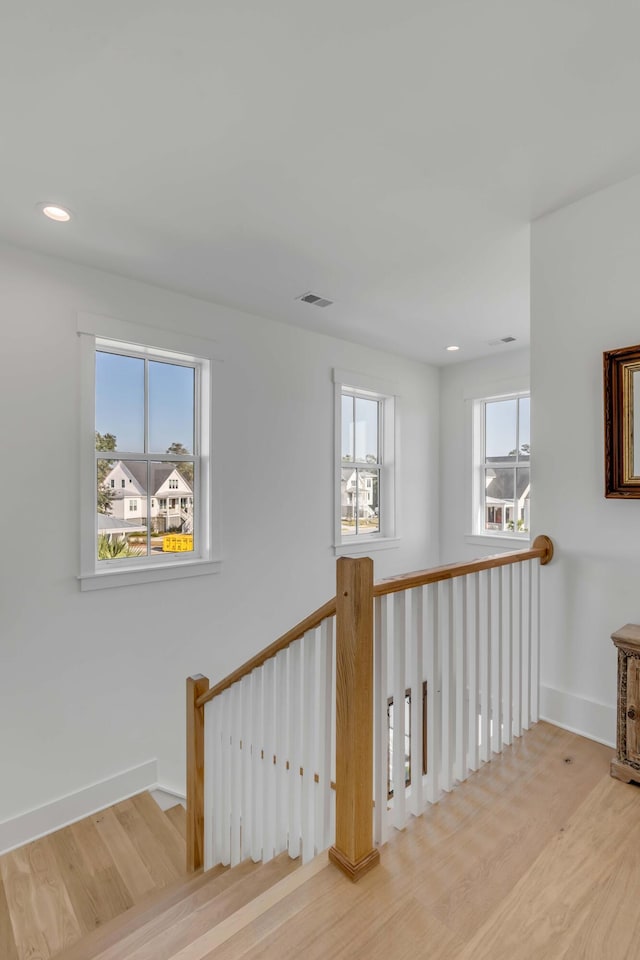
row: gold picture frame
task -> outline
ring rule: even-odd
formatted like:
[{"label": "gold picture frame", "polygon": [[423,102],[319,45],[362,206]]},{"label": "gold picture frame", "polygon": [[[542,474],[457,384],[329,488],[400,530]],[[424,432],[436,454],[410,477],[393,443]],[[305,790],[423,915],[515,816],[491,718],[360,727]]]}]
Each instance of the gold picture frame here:
[{"label": "gold picture frame", "polygon": [[[605,433],[605,498],[640,498],[640,345],[605,352],[603,356]],[[634,422],[639,424],[639,444],[634,444]]]}]

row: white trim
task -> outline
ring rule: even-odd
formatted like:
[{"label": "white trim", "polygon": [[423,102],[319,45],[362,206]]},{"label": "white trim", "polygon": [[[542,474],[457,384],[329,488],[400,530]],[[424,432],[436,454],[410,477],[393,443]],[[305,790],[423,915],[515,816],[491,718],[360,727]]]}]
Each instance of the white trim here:
[{"label": "white trim", "polygon": [[[333,548],[336,556],[355,555],[366,555],[369,551],[395,547],[398,542],[398,512],[396,490],[399,442],[398,431],[398,407],[399,399],[394,382],[354,372],[334,368],[332,377],[334,385],[334,533]],[[342,426],[342,394],[352,392],[358,395],[368,395],[381,402],[380,428],[382,433],[379,441],[382,447],[380,468],[379,503],[380,529],[379,534],[368,534],[343,539],[341,525]]]},{"label": "white trim", "polygon": [[159,782],[148,788],[151,791],[159,791],[180,801],[186,803],[186,793],[182,790],[172,787],[171,787]]},{"label": "white trim", "polygon": [[0,855],[87,817],[145,790],[152,789],[157,780],[157,760],[154,759],[42,805],[0,823]]},{"label": "white trim", "polygon": [[[93,314],[78,313],[77,326],[80,343],[80,389],[81,533],[79,582],[81,591],[218,573],[221,567],[221,522],[219,504],[221,483],[220,458],[213,438],[218,436],[221,399],[218,395],[220,377],[213,373],[213,364],[221,362],[211,349],[215,341]],[[197,366],[194,431],[197,445],[194,450],[196,488],[195,497],[200,501],[194,533],[194,556],[173,562],[157,557],[128,565],[118,563],[116,570],[107,560],[98,568],[96,558],[95,507],[95,451],[93,441],[95,429],[95,346],[105,346],[106,342],[122,351],[132,347],[145,356],[167,355]],[[208,497],[201,496],[200,491],[208,491]]]},{"label": "white trim", "polygon": [[[469,525],[472,532],[464,536],[466,542],[482,543],[483,539],[493,536],[484,530],[485,510],[485,497],[482,485],[485,474],[485,411],[487,403],[503,400],[530,398],[530,389],[520,389],[507,393],[502,390],[504,384],[500,384],[501,391],[465,399],[465,403],[470,407],[465,417],[467,436],[467,450],[466,457],[468,465],[465,485],[470,521]],[[513,533],[503,530],[498,533],[496,538],[511,542],[528,542],[530,538],[519,533],[514,529]],[[519,464],[503,464],[513,468],[515,472]],[[520,378],[516,382],[522,385],[525,379]],[[519,432],[519,418],[515,425]],[[530,466],[530,460],[521,466]],[[517,433],[517,445],[519,449],[519,437]]]},{"label": "white trim", "polygon": [[212,360],[222,360],[221,356],[212,350],[217,341],[147,324],[134,323],[103,315],[81,312],[77,312],[77,329],[78,334],[87,334],[95,337],[108,339],[128,344],[138,344],[143,350],[151,345],[155,351],[162,350],[190,355],[194,358],[206,358]]},{"label": "white trim", "polygon": [[345,540],[342,544],[333,547],[335,556],[365,556],[372,552],[387,549],[394,549],[399,547],[400,543],[400,538],[396,537],[390,537],[386,538],[354,539],[354,543],[350,543]]},{"label": "white trim", "polygon": [[562,728],[615,748],[616,714],[616,707],[586,698],[548,686],[540,685],[540,718]]},{"label": "white trim", "polygon": [[512,550],[519,548],[513,544],[521,544],[523,549],[529,548],[531,542],[530,537],[516,534],[511,535],[469,534],[464,536],[464,542],[471,544],[475,544],[481,546],[494,546],[498,549],[507,549]]},{"label": "white trim", "polygon": [[129,568],[111,569],[91,574],[83,574],[78,576],[81,591],[87,591],[152,582],[173,580],[190,577],[215,574],[220,573],[222,566],[222,560],[185,560],[173,563],[163,563],[161,557],[157,566],[135,569]]},{"label": "white trim", "polygon": [[497,381],[487,381],[484,386],[475,387],[472,392],[464,392],[464,400],[493,400],[511,396],[525,395],[530,393],[530,377],[521,376],[516,378]]},{"label": "white trim", "polygon": [[360,373],[353,371],[349,371],[338,368],[333,368],[333,383],[381,396],[393,398],[399,396],[396,383],[394,382]]}]

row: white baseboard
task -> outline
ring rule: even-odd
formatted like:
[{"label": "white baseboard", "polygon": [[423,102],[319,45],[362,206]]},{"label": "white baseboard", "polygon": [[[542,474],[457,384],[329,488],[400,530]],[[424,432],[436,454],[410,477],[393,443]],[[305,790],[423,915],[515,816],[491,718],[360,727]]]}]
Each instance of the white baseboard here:
[{"label": "white baseboard", "polygon": [[616,724],[616,707],[584,698],[552,687],[540,685],[540,719],[546,720],[553,724],[596,741],[615,748]]},{"label": "white baseboard", "polygon": [[156,790],[169,795],[177,800],[181,802],[186,802],[186,794],[177,788],[160,783],[157,783],[148,789],[152,790]]},{"label": "white baseboard", "polygon": [[0,822],[0,854],[6,852],[86,817],[144,790],[153,788],[157,782],[157,761],[154,759],[44,805],[28,811],[13,818]]}]

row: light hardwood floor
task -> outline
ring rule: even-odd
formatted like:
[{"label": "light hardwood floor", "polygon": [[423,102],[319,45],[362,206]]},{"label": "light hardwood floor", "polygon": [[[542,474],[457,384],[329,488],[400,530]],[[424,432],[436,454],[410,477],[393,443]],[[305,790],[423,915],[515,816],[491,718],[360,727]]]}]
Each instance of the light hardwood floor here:
[{"label": "light hardwood floor", "polygon": [[144,793],[0,857],[0,960],[48,960],[96,928],[185,876],[184,811],[182,807],[164,814],[148,793]]},{"label": "light hardwood floor", "polygon": [[433,960],[584,960],[636,960],[640,955],[638,932],[640,913],[635,906],[640,885],[640,789],[610,779],[607,769],[613,750],[541,722],[508,750],[452,792],[383,848],[381,864],[355,886],[328,866],[292,894],[247,921],[240,931],[222,943],[203,938],[181,953],[179,960],[291,960],[295,957],[361,960],[400,960],[423,957]]},{"label": "light hardwood floor", "polygon": [[[225,908],[204,876],[191,894],[163,913],[160,907],[136,926],[132,911],[112,923],[107,939],[85,948],[90,936],[60,956],[72,960],[295,960],[410,960],[635,960],[640,957],[640,911],[636,910],[640,880],[640,788],[610,779],[607,769],[613,750],[541,722],[531,731],[391,839],[382,850],[381,864],[354,885],[322,857],[291,874],[286,862],[238,867],[237,885],[227,889]],[[118,866],[116,881],[105,864],[83,872],[82,882],[71,883],[72,850],[59,835],[9,855],[11,863],[0,861],[6,897],[0,884],[0,960],[46,960],[50,954],[39,953],[42,930],[47,929],[47,948],[67,942],[121,905],[120,896],[137,884],[141,897],[146,884],[164,882],[172,856],[151,864],[145,831],[133,838],[140,800],[102,820],[101,833],[91,817],[75,830],[92,828],[105,849],[121,858],[124,841],[116,822],[145,869]],[[103,874],[112,879],[104,890],[100,882]],[[258,872],[272,870],[270,882]],[[54,865],[60,878],[52,884]],[[67,860],[67,875],[58,865]]]}]

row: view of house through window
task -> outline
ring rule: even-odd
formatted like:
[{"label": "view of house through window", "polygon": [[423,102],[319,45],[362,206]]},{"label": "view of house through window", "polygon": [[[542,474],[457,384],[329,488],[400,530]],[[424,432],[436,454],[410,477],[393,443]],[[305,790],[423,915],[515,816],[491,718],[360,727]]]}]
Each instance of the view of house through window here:
[{"label": "view of house through window", "polygon": [[96,461],[97,559],[101,561],[142,558],[178,553],[192,553],[194,549],[194,522],[197,518],[197,468],[195,418],[196,366],[99,348],[96,352],[95,439]]},{"label": "view of house through window", "polygon": [[483,525],[480,531],[527,534],[530,530],[530,400],[529,395],[483,401],[483,450],[480,485],[481,489],[480,506]]},{"label": "view of house through window", "polygon": [[382,460],[381,453],[381,411],[382,401],[355,394],[343,392],[341,413],[342,435],[340,504],[341,508],[341,536],[355,536],[363,534],[380,532],[380,489]]}]

